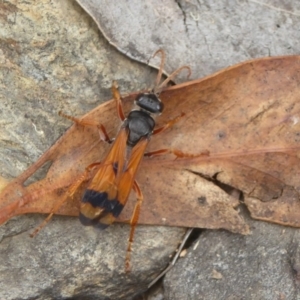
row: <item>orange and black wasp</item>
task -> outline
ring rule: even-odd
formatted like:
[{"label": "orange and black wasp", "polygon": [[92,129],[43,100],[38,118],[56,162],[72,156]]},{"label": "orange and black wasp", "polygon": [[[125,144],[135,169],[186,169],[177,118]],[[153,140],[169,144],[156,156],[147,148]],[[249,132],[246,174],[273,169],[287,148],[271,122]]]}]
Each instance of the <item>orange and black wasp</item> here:
[{"label": "orange and black wasp", "polygon": [[[162,113],[164,106],[159,97],[161,91],[181,70],[186,69],[190,72],[190,68],[185,65],[174,72],[164,81],[160,85],[165,57],[163,50],[158,50],[154,55],[160,53],[162,58],[154,89],[150,92],[140,94],[136,97],[135,102],[137,109],[131,110],[126,118],[124,114],[121,97],[116,83],[114,82],[112,87],[112,91],[117,107],[117,112],[120,119],[123,122],[117,136],[114,141],[110,140],[105,128],[102,124],[97,124],[90,122],[80,120],[61,113],[61,115],[71,120],[80,125],[87,126],[97,126],[102,140],[112,144],[109,152],[102,162],[94,163],[87,167],[84,173],[71,185],[62,201],[57,203],[50,214],[38,228],[33,232],[32,237],[50,220],[52,216],[60,207],[65,199],[72,197],[82,183],[89,180],[89,182],[81,200],[79,218],[83,225],[104,229],[115,221],[122,211],[129,197],[130,192],[133,188],[137,196],[137,201],[130,222],[131,227],[126,258],[126,270],[130,270],[130,256],[134,233],[138,219],[143,196],[140,188],[135,178],[137,172],[141,161],[144,155],[149,157],[169,153],[173,153],[177,157],[195,156],[173,149],[162,149],[152,152],[144,153],[152,135],[160,133],[164,131],[180,120],[184,115],[183,113],[170,121],[162,127],[155,128],[155,123],[154,116]],[[91,172],[93,175],[91,179]]]}]

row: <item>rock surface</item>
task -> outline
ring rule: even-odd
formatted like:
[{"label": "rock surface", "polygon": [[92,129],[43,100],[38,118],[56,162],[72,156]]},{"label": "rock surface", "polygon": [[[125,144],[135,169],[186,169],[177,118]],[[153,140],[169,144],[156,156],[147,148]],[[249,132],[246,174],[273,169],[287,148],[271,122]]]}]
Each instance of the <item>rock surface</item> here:
[{"label": "rock surface", "polygon": [[[7,178],[13,178],[22,172],[53,144],[58,137],[71,125],[69,121],[57,116],[60,110],[71,115],[80,116],[102,102],[111,98],[110,86],[113,80],[117,80],[123,92],[134,91],[148,87],[154,80],[156,73],[148,68],[131,61],[108,45],[89,16],[73,1],[40,1],[34,4],[24,1],[0,3],[0,21],[1,25],[0,52],[0,112],[1,118],[0,163],[1,175]],[[43,220],[44,216],[23,216],[11,220],[0,228],[0,299],[62,299],[66,298],[81,299],[131,299],[133,295],[147,289],[147,285],[167,264],[170,256],[175,250],[184,232],[182,229],[139,227],[135,237],[132,274],[124,275],[124,263],[129,229],[128,225],[114,225],[102,233],[81,226],[76,218],[55,217],[51,223],[34,239],[29,238],[29,233]]]},{"label": "rock surface", "polygon": [[280,299],[299,299],[299,280],[300,246],[299,241],[300,233],[298,229],[284,227],[266,223],[248,220],[251,225],[252,234],[247,236],[236,235],[225,231],[205,231],[194,244],[190,247],[187,255],[179,261],[177,265],[166,275],[163,286],[165,299],[177,300],[182,299],[263,299],[267,300]]},{"label": "rock surface", "polygon": [[[33,4],[27,1],[7,1],[0,3],[0,165],[1,175],[10,179],[18,175],[40,156],[70,125],[69,121],[60,118],[57,113],[61,110],[75,116],[80,116],[111,96],[110,88],[112,80],[117,80],[123,93],[148,88],[154,81],[155,73],[148,68],[130,60],[110,46],[100,32],[92,19],[73,1],[64,1],[40,1]],[[133,256],[133,271],[129,276],[125,276],[123,267],[129,227],[125,225],[115,225],[101,233],[82,227],[76,219],[57,217],[33,240],[29,238],[29,232],[43,220],[43,216],[21,216],[0,227],[0,299],[132,299],[134,295],[147,289],[147,284],[164,268],[184,233],[182,229],[138,226]],[[222,231],[218,232],[207,231],[201,236],[196,250],[190,250],[186,258],[180,260],[176,267],[165,279],[165,299],[299,299],[298,272],[299,271],[298,230],[257,222],[252,222],[253,235],[246,238]],[[181,53],[179,59],[170,53],[173,63],[168,63],[168,68],[174,70],[177,64],[190,64],[195,76],[202,76],[243,60],[261,56],[292,54],[299,54],[299,17],[296,2],[284,1],[278,9],[253,1],[246,2],[240,1],[225,2],[220,7],[203,0],[196,4],[179,1],[180,7],[174,2],[184,19],[185,14],[185,29],[195,25],[199,34],[195,35],[190,31],[191,43],[182,48],[201,49],[191,62],[186,61]],[[155,50],[162,48],[167,49],[166,41],[156,39]]]}]

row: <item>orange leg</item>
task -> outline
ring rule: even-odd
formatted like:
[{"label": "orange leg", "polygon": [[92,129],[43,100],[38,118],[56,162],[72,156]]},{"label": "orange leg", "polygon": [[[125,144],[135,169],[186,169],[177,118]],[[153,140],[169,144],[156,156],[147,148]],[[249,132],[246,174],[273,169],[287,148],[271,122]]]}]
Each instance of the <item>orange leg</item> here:
[{"label": "orange leg", "polygon": [[50,213],[40,225],[34,229],[34,231],[29,235],[32,237],[36,236],[39,231],[50,221],[53,216],[60,208],[68,198],[73,197],[78,188],[80,187],[82,183],[90,179],[90,174],[91,170],[100,165],[102,164],[99,161],[98,163],[94,163],[90,165],[86,168],[84,172],[68,189],[65,194],[63,198],[58,201],[53,208],[52,208]]},{"label": "orange leg", "polygon": [[113,97],[116,102],[117,109],[117,113],[121,121],[124,121],[125,119],[124,111],[123,110],[122,99],[119,91],[117,82],[115,81],[113,81],[112,88],[111,87],[112,91]]},{"label": "orange leg", "polygon": [[209,156],[210,154],[208,150],[206,150],[197,154],[186,153],[181,151],[182,150],[175,149],[169,148],[171,149],[161,149],[154,151],[145,153],[144,156],[149,157],[153,157],[162,155],[167,154],[173,154],[176,156],[176,160],[178,158],[193,158],[203,156]]},{"label": "orange leg", "polygon": [[[103,124],[91,121],[78,119],[72,116],[67,115],[62,112],[59,112],[59,115],[70,120],[79,125],[84,126],[89,126],[96,127],[98,128],[101,140],[106,141],[104,142],[112,143],[113,140],[110,139],[105,128]],[[117,81],[113,81],[112,88],[112,93],[117,105],[117,114],[121,121],[125,121],[125,117],[123,109],[122,101],[120,93],[118,89]]]},{"label": "orange leg", "polygon": [[87,120],[83,120],[76,118],[72,116],[67,115],[60,111],[59,114],[61,116],[72,121],[77,124],[81,126],[86,126],[97,127],[99,131],[100,137],[101,140],[110,143],[112,143],[112,141],[109,137],[105,128],[103,124]]},{"label": "orange leg", "polygon": [[184,113],[180,113],[182,114],[178,116],[171,120],[163,126],[158,128],[153,131],[152,135],[155,135],[165,131],[166,130],[171,127],[176,123],[182,118],[186,115]]},{"label": "orange leg", "polygon": [[[153,157],[162,155],[167,154],[173,154],[176,156],[176,160],[178,158],[192,158],[202,156],[209,156],[209,151],[204,151],[200,153],[196,154],[185,153],[180,150],[176,149],[161,149],[154,151],[145,153],[144,156],[149,157]],[[158,134],[166,130],[171,127],[176,123],[182,118],[186,115],[183,112],[182,114],[171,120],[163,126],[158,128],[153,131],[152,135]]]},{"label": "orange leg", "polygon": [[133,186],[133,190],[134,190],[137,196],[137,202],[134,209],[130,222],[131,227],[129,237],[127,250],[125,262],[125,270],[126,272],[130,272],[131,266],[130,267],[130,262],[132,247],[135,230],[138,220],[140,212],[141,205],[143,200],[143,196],[139,186],[137,182],[135,181]]}]

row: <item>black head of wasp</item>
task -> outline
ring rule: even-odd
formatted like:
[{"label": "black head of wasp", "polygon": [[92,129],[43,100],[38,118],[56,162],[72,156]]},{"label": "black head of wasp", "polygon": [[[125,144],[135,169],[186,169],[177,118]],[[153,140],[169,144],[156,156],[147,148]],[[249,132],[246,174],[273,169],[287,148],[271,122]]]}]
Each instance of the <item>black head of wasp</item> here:
[{"label": "black head of wasp", "polygon": [[144,156],[152,156],[161,155],[167,153],[172,153],[177,157],[192,157],[196,155],[184,153],[178,150],[172,149],[162,149],[149,153],[144,153],[152,135],[160,133],[164,131],[180,120],[184,115],[183,113],[170,121],[162,127],[155,129],[155,122],[153,115],[162,113],[164,106],[159,98],[159,94],[169,81],[173,79],[181,70],[186,69],[190,72],[190,68],[185,65],[174,72],[164,81],[160,84],[165,59],[165,55],[162,50],[158,50],[154,55],[160,54],[162,59],[156,81],[155,88],[150,92],[141,94],[136,97],[135,103],[138,108],[133,110],[125,117],[123,109],[121,97],[115,82],[113,83],[112,92],[116,103],[118,116],[123,123],[114,141],[110,140],[105,128],[102,124],[85,121],[60,113],[63,116],[71,120],[81,126],[97,126],[102,140],[106,142],[113,143],[107,155],[102,162],[97,162],[88,166],[85,171],[68,189],[65,196],[53,208],[49,215],[40,226],[36,228],[32,235],[33,236],[50,220],[52,216],[68,198],[73,196],[76,191],[82,183],[88,181],[87,188],[84,193],[80,205],[80,209],[79,218],[82,224],[88,226],[92,226],[103,229],[113,223],[120,214],[128,199],[130,193],[133,188],[137,196],[137,201],[130,222],[131,227],[125,263],[126,271],[130,271],[130,256],[134,233],[138,219],[143,196],[138,184],[135,179],[135,176],[141,161]]}]

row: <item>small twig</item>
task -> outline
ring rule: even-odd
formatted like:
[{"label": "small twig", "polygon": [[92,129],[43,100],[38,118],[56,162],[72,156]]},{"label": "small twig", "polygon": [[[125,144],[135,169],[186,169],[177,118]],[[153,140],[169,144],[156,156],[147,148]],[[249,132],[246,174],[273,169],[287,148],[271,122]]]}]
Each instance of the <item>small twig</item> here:
[{"label": "small twig", "polygon": [[298,13],[287,10],[276,7],[266,3],[255,0],[249,0],[249,2],[252,2],[269,8],[277,11],[293,15],[298,16],[300,16],[300,13]]},{"label": "small twig", "polygon": [[193,230],[193,228],[189,228],[186,233],[178,249],[176,254],[173,259],[170,263],[168,267],[163,271],[148,285],[148,289],[151,287],[172,268],[175,264],[182,250],[186,243],[186,242]]}]

